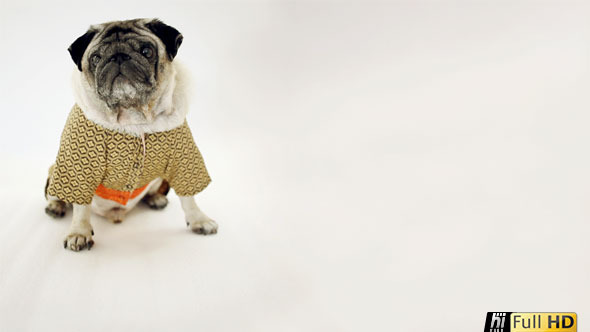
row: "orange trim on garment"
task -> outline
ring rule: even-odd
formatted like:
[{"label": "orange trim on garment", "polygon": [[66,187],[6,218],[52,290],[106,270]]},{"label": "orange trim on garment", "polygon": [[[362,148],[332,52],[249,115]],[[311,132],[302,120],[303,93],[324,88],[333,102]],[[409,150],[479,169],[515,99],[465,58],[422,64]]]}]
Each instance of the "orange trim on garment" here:
[{"label": "orange trim on garment", "polygon": [[148,184],[131,192],[127,191],[121,191],[104,187],[101,183],[96,189],[95,194],[102,198],[114,201],[119,203],[125,206],[129,200],[134,198],[139,195],[147,188]]}]

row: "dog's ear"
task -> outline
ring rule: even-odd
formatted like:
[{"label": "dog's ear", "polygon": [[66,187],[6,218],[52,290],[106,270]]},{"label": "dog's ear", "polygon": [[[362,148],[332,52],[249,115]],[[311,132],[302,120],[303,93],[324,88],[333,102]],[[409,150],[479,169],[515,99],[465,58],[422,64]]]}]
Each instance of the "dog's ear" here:
[{"label": "dog's ear", "polygon": [[175,28],[165,24],[161,21],[155,18],[154,20],[146,24],[146,27],[154,33],[157,37],[161,39],[166,48],[167,53],[171,61],[176,56],[178,49],[182,43],[183,37],[181,33]]},{"label": "dog's ear", "polygon": [[72,59],[77,66],[80,71],[82,71],[82,58],[86,49],[96,34],[96,31],[88,30],[85,34],[79,37],[72,43],[68,49]]}]

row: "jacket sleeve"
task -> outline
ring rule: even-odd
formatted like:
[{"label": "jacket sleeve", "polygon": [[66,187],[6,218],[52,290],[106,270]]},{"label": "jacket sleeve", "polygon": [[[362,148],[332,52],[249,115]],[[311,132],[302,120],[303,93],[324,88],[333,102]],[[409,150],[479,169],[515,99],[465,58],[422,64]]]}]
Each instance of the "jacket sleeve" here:
[{"label": "jacket sleeve", "polygon": [[106,162],[106,152],[104,144],[104,133],[86,119],[81,113],[82,112],[78,107],[74,107],[68,118],[61,137],[59,150],[54,167],[52,169],[47,190],[48,194],[68,203],[83,204],[90,204],[96,189],[101,182],[105,172]]},{"label": "jacket sleeve", "polygon": [[200,152],[195,143],[191,132],[186,122],[180,129],[175,138],[174,150],[170,166],[170,170],[168,175],[168,179],[171,187],[175,190],[176,194],[180,196],[190,196],[195,195],[207,187],[211,180]]}]

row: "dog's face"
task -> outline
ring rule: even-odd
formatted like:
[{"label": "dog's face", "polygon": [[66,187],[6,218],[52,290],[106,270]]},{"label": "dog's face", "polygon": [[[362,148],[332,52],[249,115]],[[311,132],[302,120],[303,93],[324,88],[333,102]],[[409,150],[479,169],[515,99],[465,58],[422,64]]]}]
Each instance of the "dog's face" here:
[{"label": "dog's face", "polygon": [[174,28],[154,19],[137,19],[133,20],[110,22],[93,26],[70,46],[68,50],[78,69],[96,97],[103,101],[113,113],[118,114],[125,110],[133,109],[149,117],[149,110],[161,93],[160,85],[169,79],[170,71],[170,65],[177,53],[183,39],[182,35]]}]

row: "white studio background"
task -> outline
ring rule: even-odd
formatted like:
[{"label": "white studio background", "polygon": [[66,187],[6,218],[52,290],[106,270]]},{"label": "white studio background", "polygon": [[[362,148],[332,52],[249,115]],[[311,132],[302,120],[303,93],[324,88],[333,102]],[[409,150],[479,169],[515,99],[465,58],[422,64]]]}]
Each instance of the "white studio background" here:
[{"label": "white studio background", "polygon": [[[590,24],[588,3],[565,1],[464,1],[342,2],[52,1],[2,1],[0,9],[1,56],[0,193],[0,331],[481,331],[487,311],[577,311],[582,331],[590,314],[590,148]],[[74,65],[65,49],[93,23],[138,17],[157,17],[179,29],[185,37],[177,58],[190,69],[193,79],[193,101],[188,120],[212,176],[212,185],[196,198],[202,209],[220,223],[220,234],[206,238],[189,233],[177,198],[171,193],[169,207],[157,212],[139,207],[119,226],[94,216],[95,248],[75,254],[61,247],[72,214],[57,222],[44,215],[43,190],[47,169],[55,158],[60,134],[73,101],[69,81]]]}]

